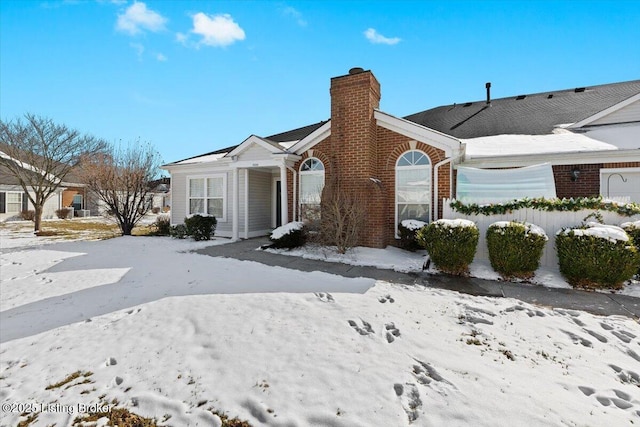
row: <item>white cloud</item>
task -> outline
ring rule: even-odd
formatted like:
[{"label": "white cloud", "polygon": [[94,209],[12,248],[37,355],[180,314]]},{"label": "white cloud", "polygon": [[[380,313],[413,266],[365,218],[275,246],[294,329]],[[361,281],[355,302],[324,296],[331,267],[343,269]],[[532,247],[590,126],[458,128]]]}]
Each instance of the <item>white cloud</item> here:
[{"label": "white cloud", "polygon": [[186,43],[188,39],[188,35],[180,32],[176,33],[176,41],[177,41],[182,44],[186,44]]},{"label": "white cloud", "polygon": [[381,44],[394,45],[400,42],[402,40],[397,37],[390,38],[386,37],[379,33],[373,28],[368,28],[364,33],[365,37],[372,43],[377,44]]},{"label": "white cloud", "polygon": [[[209,16],[201,12],[193,15],[193,26],[192,33],[203,36],[199,44],[211,46],[226,46],[245,39],[245,32],[233,19],[230,15],[226,14],[213,15]],[[183,34],[178,33],[176,36],[179,41],[186,41]]]},{"label": "white cloud", "polygon": [[307,22],[303,17],[302,13],[292,7],[287,7],[283,9],[283,14],[286,16],[291,17],[296,20],[297,24],[301,26],[307,26]]},{"label": "white cloud", "polygon": [[145,3],[140,2],[136,2],[126,9],[124,13],[118,15],[116,27],[117,30],[134,35],[143,31],[144,30],[155,32],[163,30],[167,19],[155,11],[148,9]]},{"label": "white cloud", "polygon": [[157,53],[156,56],[156,60],[162,62],[164,62],[168,60],[168,59],[165,55],[161,53]]}]

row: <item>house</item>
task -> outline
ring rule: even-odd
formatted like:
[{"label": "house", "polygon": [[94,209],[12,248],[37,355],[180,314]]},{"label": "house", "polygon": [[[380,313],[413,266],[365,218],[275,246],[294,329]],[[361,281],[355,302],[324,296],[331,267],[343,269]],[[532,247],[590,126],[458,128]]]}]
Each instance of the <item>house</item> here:
[{"label": "house", "polygon": [[[18,218],[23,211],[34,210],[32,203],[17,179],[6,166],[6,162],[12,162],[19,165],[28,174],[39,174],[37,168],[26,163],[19,161],[0,151],[0,221]],[[88,200],[85,185],[79,182],[80,180],[72,170],[47,199],[44,204],[42,218],[44,219],[57,218],[56,211],[64,207],[72,207],[75,213],[88,214],[90,207],[96,209],[93,203]],[[56,177],[47,177],[48,182],[55,181]],[[31,196],[35,198],[33,192]]]},{"label": "house", "polygon": [[171,223],[182,223],[186,216],[198,213],[215,215],[218,220],[217,234],[234,238],[246,238],[268,234],[272,228],[293,220],[304,220],[318,214],[322,187],[331,180],[337,180],[344,189],[361,195],[368,209],[366,232],[360,244],[377,248],[396,243],[397,223],[405,219],[420,219],[427,222],[442,217],[442,199],[470,195],[484,187],[492,187],[494,194],[507,194],[511,198],[534,194],[559,196],[622,195],[635,200],[640,176],[640,80],[630,82],[492,100],[488,83],[486,100],[440,107],[400,118],[380,110],[380,84],[371,71],[355,68],[346,75],[332,78],[330,86],[331,106],[330,119],[267,137],[252,135],[238,145],[163,165],[172,174]]}]

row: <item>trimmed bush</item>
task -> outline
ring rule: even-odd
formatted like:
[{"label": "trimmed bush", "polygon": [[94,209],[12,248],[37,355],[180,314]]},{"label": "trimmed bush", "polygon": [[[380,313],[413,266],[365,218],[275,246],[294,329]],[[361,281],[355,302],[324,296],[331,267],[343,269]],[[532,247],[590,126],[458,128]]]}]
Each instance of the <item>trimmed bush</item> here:
[{"label": "trimmed bush", "polygon": [[69,208],[62,208],[55,211],[56,215],[59,219],[68,219],[70,212],[71,214],[71,209]]},{"label": "trimmed bush", "polygon": [[185,239],[187,236],[187,229],[185,225],[183,224],[178,224],[178,225],[171,227],[170,230],[169,235],[173,238],[181,239]]},{"label": "trimmed bush", "polygon": [[301,222],[291,222],[273,230],[270,236],[272,243],[271,248],[283,248],[290,249],[302,246],[306,243],[308,236],[308,231],[306,226]]},{"label": "trimmed bush", "polygon": [[506,279],[513,278],[530,279],[539,266],[543,250],[548,237],[540,227],[529,223],[522,223],[511,221],[500,221],[494,223],[487,229],[486,236],[490,262],[493,269]]},{"label": "trimmed bush", "polygon": [[155,229],[155,234],[163,236],[170,235],[171,228],[170,221],[170,216],[166,215],[159,215],[153,225]]},{"label": "trimmed bush", "polygon": [[[626,222],[620,225],[621,227],[631,238],[638,252],[640,252],[640,221],[633,222]],[[636,273],[640,275],[640,264]]]},{"label": "trimmed bush", "polygon": [[467,273],[469,264],[472,262],[476,252],[479,236],[479,231],[476,225],[472,221],[461,219],[450,220],[442,219],[436,221],[421,229],[417,233],[417,239],[420,245],[426,249],[431,259],[437,268],[446,273],[457,275],[463,275]]},{"label": "trimmed bush", "polygon": [[161,207],[153,207],[151,210],[153,214],[159,214],[161,209],[159,208]]},{"label": "trimmed bush", "polygon": [[22,220],[33,221],[34,221],[35,217],[35,211],[33,210],[22,210],[19,215]]},{"label": "trimmed bush", "polygon": [[399,243],[401,248],[412,252],[422,248],[421,247],[417,240],[416,235],[418,231],[428,225],[425,222],[417,220],[403,220],[398,226],[398,232],[400,239]]},{"label": "trimmed bush", "polygon": [[631,278],[637,270],[640,263],[640,254],[623,229],[619,227],[593,223],[589,223],[580,228],[566,228],[559,230],[556,236],[556,246],[559,262],[560,272],[573,287],[593,289],[620,289],[625,281]]},{"label": "trimmed bush", "polygon": [[210,240],[213,235],[214,235],[217,222],[216,218],[212,216],[204,216],[198,214],[185,218],[184,223],[186,227],[186,234],[197,241],[206,240]]}]

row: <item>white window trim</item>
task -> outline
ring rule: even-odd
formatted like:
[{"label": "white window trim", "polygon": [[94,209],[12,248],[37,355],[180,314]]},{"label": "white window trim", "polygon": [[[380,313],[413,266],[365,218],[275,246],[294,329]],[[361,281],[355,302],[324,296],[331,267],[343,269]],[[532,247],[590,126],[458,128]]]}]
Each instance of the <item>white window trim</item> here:
[{"label": "white window trim", "polygon": [[[190,175],[186,176],[186,208],[185,212],[188,217],[190,214],[190,181],[193,179],[204,179],[204,187],[205,201],[206,201],[207,187],[207,178],[222,178],[222,183],[223,193],[222,197],[223,203],[222,211],[223,209],[223,216],[219,218],[215,217],[218,223],[223,222],[227,222],[227,173],[220,173],[218,174],[212,174]],[[204,203],[205,209],[207,206],[206,202]]]},{"label": "white window trim", "polygon": [[401,166],[399,167],[403,170],[421,169],[428,168],[429,184],[429,197],[428,222],[432,221],[432,215],[431,211],[433,207],[433,179],[432,175],[433,171],[433,165],[431,160],[427,153],[417,149],[410,149],[400,154],[396,160],[394,170],[394,179],[395,183],[394,198],[394,214],[395,222],[394,221],[395,236],[396,240],[400,238],[398,231],[399,218],[398,217],[398,178],[397,180],[398,163],[407,153],[415,151],[424,155],[429,162],[429,165],[423,165]]},{"label": "white window trim", "polygon": [[[24,192],[22,191],[1,191],[5,193],[5,204],[4,208],[5,214],[20,214],[22,211],[22,207],[24,202],[23,200],[24,196]],[[8,208],[9,204],[8,197],[9,194],[18,194],[20,197],[19,207],[18,211],[9,211]],[[11,203],[14,204],[16,203]]]},{"label": "white window trim", "polygon": [[[323,183],[322,187],[323,189],[325,184],[326,178],[326,168],[323,162],[319,158],[315,157],[309,157],[300,164],[298,171],[298,212],[301,219],[302,211],[302,206],[308,203],[302,203],[302,180],[303,176],[321,175],[323,178]],[[319,162],[322,166],[322,170],[302,171],[302,166],[310,160],[315,160]]]}]

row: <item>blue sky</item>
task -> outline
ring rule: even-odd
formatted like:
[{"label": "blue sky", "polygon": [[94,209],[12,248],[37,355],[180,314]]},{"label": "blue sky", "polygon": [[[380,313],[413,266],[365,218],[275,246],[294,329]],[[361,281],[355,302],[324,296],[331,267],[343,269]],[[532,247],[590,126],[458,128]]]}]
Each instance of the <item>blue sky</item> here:
[{"label": "blue sky", "polygon": [[0,116],[6,121],[30,112],[112,141],[145,141],[155,145],[166,163],[239,143],[251,134],[266,136],[330,118],[329,80],[356,66],[372,70],[382,85],[381,109],[399,117],[437,106],[484,99],[486,81],[491,81],[493,98],[639,79],[640,67],[640,1],[197,1],[151,0],[135,2],[120,0],[1,0],[0,5]]}]

